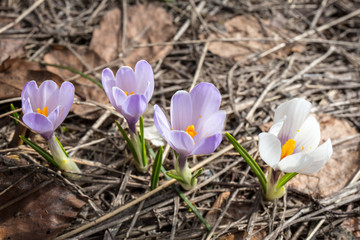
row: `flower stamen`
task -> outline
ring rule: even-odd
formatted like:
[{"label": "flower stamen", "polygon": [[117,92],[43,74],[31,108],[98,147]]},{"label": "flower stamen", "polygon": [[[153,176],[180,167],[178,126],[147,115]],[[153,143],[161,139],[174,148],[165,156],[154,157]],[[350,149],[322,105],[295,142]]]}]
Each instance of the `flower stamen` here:
[{"label": "flower stamen", "polygon": [[124,91],[127,96],[129,96],[135,93],[133,92],[135,91],[130,92],[130,93],[129,95],[127,91]]},{"label": "flower stamen", "polygon": [[282,146],[281,153],[281,159],[282,159],[292,154],[293,154],[293,153],[295,149],[295,143],[297,142],[292,139],[290,139]]},{"label": "flower stamen", "polygon": [[197,133],[195,130],[195,129],[194,125],[191,125],[187,127],[186,132],[187,133],[193,138]]},{"label": "flower stamen", "polygon": [[48,107],[44,107],[42,111],[40,108],[37,108],[37,113],[39,113],[47,117],[48,117]]}]

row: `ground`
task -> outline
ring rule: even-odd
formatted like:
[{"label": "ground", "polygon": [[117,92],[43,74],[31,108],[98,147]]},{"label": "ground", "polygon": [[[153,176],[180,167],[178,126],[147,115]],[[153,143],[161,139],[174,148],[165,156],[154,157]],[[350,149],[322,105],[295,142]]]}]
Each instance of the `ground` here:
[{"label": "ground", "polygon": [[[360,2],[345,0],[299,1],[218,1],[112,1],[77,1],[13,0],[0,3],[0,147],[0,239],[51,239],[58,238],[95,239],[355,239],[360,236],[359,198],[360,82],[359,66],[360,60]],[[126,128],[123,117],[113,109],[100,85],[102,72],[107,66],[116,72],[119,67],[126,65],[133,67],[139,59],[145,59],[152,65],[155,78],[155,91],[144,117],[145,131],[151,133],[147,140],[156,152],[162,141],[153,129],[153,105],[158,104],[168,113],[172,95],[178,90],[188,91],[201,82],[212,82],[222,94],[221,109],[227,113],[224,131],[233,135],[266,172],[267,167],[258,154],[258,134],[271,128],[275,109],[282,103],[296,97],[304,98],[312,103],[312,114],[320,123],[322,131],[322,143],[330,137],[334,151],[332,157],[320,172],[310,176],[298,175],[288,183],[286,196],[274,201],[264,201],[259,182],[250,168],[234,149],[225,136],[214,154],[190,157],[188,161],[192,169],[204,168],[197,187],[189,191],[181,190],[178,184],[167,180],[160,174],[160,187],[153,191],[149,189],[151,173],[141,174],[133,167],[131,154],[115,124],[116,119]],[[69,115],[55,133],[68,152],[78,164],[84,173],[80,180],[67,180],[59,170],[45,162],[37,153],[19,139],[17,135],[24,135],[47,150],[47,145],[43,138],[27,129],[21,124],[15,124],[13,112],[21,112],[20,94],[25,83],[33,79],[39,83],[50,78],[60,85],[64,81],[71,81],[75,86],[75,100]],[[174,153],[165,145],[163,168],[170,171],[173,167]],[[205,219],[212,230],[207,228],[183,200],[181,194],[186,196]],[[11,112],[10,103],[16,107]]]}]

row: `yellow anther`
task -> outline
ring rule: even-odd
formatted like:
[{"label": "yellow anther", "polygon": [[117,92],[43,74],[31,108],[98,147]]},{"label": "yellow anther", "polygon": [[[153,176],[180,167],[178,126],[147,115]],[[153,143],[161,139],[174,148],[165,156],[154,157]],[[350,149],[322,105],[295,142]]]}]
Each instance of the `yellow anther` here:
[{"label": "yellow anther", "polygon": [[304,150],[304,146],[302,146],[302,150]]},{"label": "yellow anther", "polygon": [[127,96],[129,96],[135,93],[134,92],[133,90],[129,95],[127,91],[124,91]]},{"label": "yellow anther", "polygon": [[48,117],[48,107],[44,107],[42,111],[40,108],[37,108],[37,113],[39,113],[47,117]]},{"label": "yellow anther", "polygon": [[199,118],[202,118],[201,114],[200,116],[199,114]]},{"label": "yellow anther", "polygon": [[193,138],[197,133],[196,133],[194,125],[191,125],[187,127],[186,132],[187,133]]},{"label": "yellow anther", "polygon": [[294,152],[295,148],[295,143],[296,143],[293,139],[289,139],[282,147],[281,154],[281,159],[285,158],[285,157],[290,155]]}]

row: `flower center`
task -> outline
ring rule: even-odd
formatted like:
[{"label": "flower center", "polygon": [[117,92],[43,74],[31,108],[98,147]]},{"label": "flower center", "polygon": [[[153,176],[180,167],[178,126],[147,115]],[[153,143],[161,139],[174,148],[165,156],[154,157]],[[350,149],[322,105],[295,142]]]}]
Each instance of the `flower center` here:
[{"label": "flower center", "polygon": [[281,155],[281,159],[282,159],[290,155],[294,152],[295,148],[295,143],[297,142],[292,139],[290,139],[282,146]]},{"label": "flower center", "polygon": [[193,138],[197,133],[195,130],[195,129],[194,125],[191,125],[187,127],[186,132],[187,133]]},{"label": "flower center", "polygon": [[37,113],[39,113],[47,117],[48,117],[48,107],[44,107],[42,111],[40,108],[37,108]]},{"label": "flower center", "polygon": [[129,96],[135,93],[133,92],[135,91],[130,92],[130,93],[129,95],[127,91],[124,91],[127,96]]}]

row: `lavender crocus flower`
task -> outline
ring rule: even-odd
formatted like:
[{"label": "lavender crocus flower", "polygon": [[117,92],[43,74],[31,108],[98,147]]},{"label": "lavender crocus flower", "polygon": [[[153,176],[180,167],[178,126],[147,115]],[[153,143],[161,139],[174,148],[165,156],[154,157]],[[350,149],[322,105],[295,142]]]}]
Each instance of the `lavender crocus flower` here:
[{"label": "lavender crocus flower", "polygon": [[[55,136],[54,132],[58,126],[62,123],[68,114],[73,103],[75,90],[73,84],[69,82],[64,82],[59,89],[57,85],[54,81],[48,80],[42,83],[38,89],[38,87],[35,81],[28,82],[24,87],[21,94],[23,117],[23,121],[29,128],[38,133],[48,141],[49,147],[53,157],[53,159],[60,169],[80,173],[81,171],[72,159],[67,154]],[[67,176],[74,179],[77,179],[81,176],[72,174],[67,174]]]},{"label": "lavender crocus flower", "polygon": [[34,131],[38,133],[47,140],[50,140],[55,130],[64,120],[68,114],[72,105],[74,98],[74,87],[72,83],[68,82],[64,82],[59,89],[57,85],[54,81],[48,80],[42,83],[38,89],[37,85],[35,81],[31,81],[26,84],[23,89],[21,95],[22,102],[23,120],[26,125]]},{"label": "lavender crocus flower", "polygon": [[187,166],[186,158],[191,155],[206,154],[210,154],[218,147],[222,140],[222,131],[226,115],[224,111],[219,111],[221,100],[221,95],[217,88],[212,84],[203,82],[199,84],[189,93],[185,91],[179,91],[174,94],[171,100],[170,113],[171,125],[162,110],[155,104],[154,120],[158,131],[161,135],[168,143],[179,155],[178,159],[175,163],[176,174],[180,176],[189,183],[191,176],[189,176],[189,170]]},{"label": "lavender crocus flower", "polygon": [[129,127],[133,133],[137,132],[135,126],[139,119],[145,111],[154,91],[154,75],[150,64],[144,60],[137,61],[134,72],[132,68],[123,65],[117,72],[115,78],[112,71],[108,68],[104,69],[102,75],[102,83],[105,91],[113,107],[124,116],[128,123]]}]

